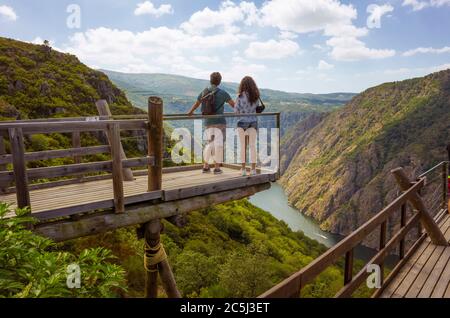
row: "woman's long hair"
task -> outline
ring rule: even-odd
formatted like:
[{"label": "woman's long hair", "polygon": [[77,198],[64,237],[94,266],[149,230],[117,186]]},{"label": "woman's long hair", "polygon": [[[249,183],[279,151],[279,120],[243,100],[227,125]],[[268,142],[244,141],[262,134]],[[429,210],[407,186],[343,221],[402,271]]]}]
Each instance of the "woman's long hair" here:
[{"label": "woman's long hair", "polygon": [[260,97],[260,93],[258,88],[255,82],[252,77],[248,76],[245,76],[241,81],[240,86],[239,84],[238,96],[242,96],[243,92],[246,92],[248,95],[249,102],[253,104],[254,103],[258,101]]}]

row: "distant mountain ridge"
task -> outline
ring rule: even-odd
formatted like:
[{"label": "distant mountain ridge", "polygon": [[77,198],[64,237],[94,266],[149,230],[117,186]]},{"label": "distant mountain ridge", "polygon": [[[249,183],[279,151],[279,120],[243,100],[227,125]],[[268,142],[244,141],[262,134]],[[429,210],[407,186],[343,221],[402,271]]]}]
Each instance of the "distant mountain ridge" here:
[{"label": "distant mountain ridge", "polygon": [[[192,78],[186,76],[156,73],[124,73],[101,69],[112,81],[117,83],[125,89],[133,89],[137,92],[150,92],[168,95],[197,97],[202,90],[210,84],[208,80]],[[276,97],[288,100],[293,99],[297,100],[312,101],[325,104],[342,103],[349,101],[356,93],[343,93],[343,92],[324,94],[297,93],[261,88],[262,96],[270,99]],[[236,94],[239,84],[225,81],[220,85],[231,94]]]},{"label": "distant mountain ridge", "polygon": [[[153,95],[157,95],[162,97],[164,101],[164,113],[186,113],[197,97],[200,92],[209,85],[209,80],[196,79],[183,76],[164,74],[131,74],[102,70],[114,83],[126,92],[128,98],[135,106],[146,109],[148,96]],[[302,120],[312,113],[317,113],[328,112],[341,107],[352,98],[356,95],[352,93],[310,94],[291,93],[268,89],[261,89],[261,96],[266,106],[266,112],[281,112],[282,122],[281,131],[283,135],[287,129],[296,123]],[[228,92],[235,99],[238,88],[238,84],[224,81],[220,86]],[[228,107],[226,111],[232,111]]]},{"label": "distant mountain ridge", "polygon": [[344,107],[319,118],[311,117],[288,132],[282,143],[282,168],[285,169],[281,182],[291,203],[297,208],[320,222],[323,229],[336,233],[347,235],[388,204],[397,194],[398,187],[390,173],[391,169],[402,166],[413,176],[419,174],[437,163],[446,159],[445,147],[450,140],[450,69],[423,77],[397,82],[387,83],[371,88],[356,96]]}]

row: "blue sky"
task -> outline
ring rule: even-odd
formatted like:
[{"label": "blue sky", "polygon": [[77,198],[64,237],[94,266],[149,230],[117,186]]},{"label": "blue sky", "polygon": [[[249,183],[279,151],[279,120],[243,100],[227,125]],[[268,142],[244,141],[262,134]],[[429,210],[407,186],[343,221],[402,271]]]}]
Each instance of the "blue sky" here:
[{"label": "blue sky", "polygon": [[380,83],[424,75],[438,70],[450,68],[450,0],[373,0],[369,1],[319,0],[216,1],[156,0],[148,1],[102,0],[78,1],[74,0],[6,1],[0,0],[0,35],[25,41],[40,43],[47,38],[55,49],[76,54],[81,61],[92,67],[126,72],[145,73],[155,72],[177,74],[206,79],[211,71],[221,71],[226,81],[237,81],[245,75],[253,75],[261,87],[297,92],[325,93],[341,91],[358,92]]}]

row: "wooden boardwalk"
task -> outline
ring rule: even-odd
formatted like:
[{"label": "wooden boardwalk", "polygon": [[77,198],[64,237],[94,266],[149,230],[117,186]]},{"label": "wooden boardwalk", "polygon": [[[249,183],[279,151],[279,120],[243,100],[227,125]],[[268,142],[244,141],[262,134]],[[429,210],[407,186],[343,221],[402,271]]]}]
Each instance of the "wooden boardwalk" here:
[{"label": "wooden boardwalk", "polygon": [[[147,174],[135,177],[133,181],[123,181],[125,201],[125,206],[137,203],[146,202],[150,200],[171,201],[250,186],[275,181],[276,173],[264,172],[254,176],[242,177],[237,169],[224,167],[222,175],[215,175],[211,173],[204,174],[200,169],[175,171],[162,174],[162,190],[147,192],[148,178]],[[42,221],[55,217],[67,216],[91,211],[95,209],[102,209],[113,208],[113,183],[111,179],[78,183],[44,189],[30,190],[30,197],[33,215]],[[0,195],[0,201],[9,203],[16,208],[16,194]]]},{"label": "wooden boardwalk", "polygon": [[[300,296],[303,288],[312,282],[329,267],[338,263],[339,259],[344,258],[343,271],[343,286],[334,296],[338,298],[345,298],[352,297],[355,291],[364,285],[372,272],[368,266],[378,265],[380,269],[379,274],[380,288],[373,290],[372,297],[450,297],[450,248],[449,244],[450,234],[450,216],[448,212],[447,178],[449,162],[441,162],[412,181],[407,175],[403,168],[397,168],[391,171],[402,191],[400,195],[379,212],[319,257],[300,270],[259,296],[261,298],[295,298]],[[354,248],[361,243],[372,233],[378,236],[379,246],[377,253],[356,273],[354,266]],[[400,259],[395,266],[389,273],[385,273],[385,258],[393,253],[398,253]],[[388,236],[388,225],[392,229]]]},{"label": "wooden boardwalk", "polygon": [[[428,237],[419,247],[399,272],[387,286],[380,296],[383,298],[436,298],[450,298],[450,246],[439,246],[432,244]],[[446,214],[440,223],[440,227],[447,240],[450,240],[450,214]]]}]

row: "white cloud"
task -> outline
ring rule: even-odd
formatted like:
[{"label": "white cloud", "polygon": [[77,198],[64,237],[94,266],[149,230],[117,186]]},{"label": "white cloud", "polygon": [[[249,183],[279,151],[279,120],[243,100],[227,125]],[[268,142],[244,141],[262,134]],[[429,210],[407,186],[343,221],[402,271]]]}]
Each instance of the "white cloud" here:
[{"label": "white cloud", "polygon": [[427,67],[413,68],[406,68],[406,67],[394,69],[386,69],[382,71],[379,72],[386,75],[401,76],[403,77],[401,78],[408,78],[414,76],[424,76],[434,72],[438,72],[444,70],[450,69],[450,63],[445,63],[447,64],[436,65]]},{"label": "white cloud", "polygon": [[320,51],[326,51],[327,49],[327,48],[319,44],[315,44],[314,43],[313,48]]},{"label": "white cloud", "polygon": [[277,41],[272,39],[265,42],[251,42],[245,52],[246,56],[250,58],[259,59],[279,59],[291,56],[299,51],[299,46],[296,42],[289,40],[283,40]]},{"label": "white cloud", "polygon": [[396,69],[387,69],[383,71],[384,74],[389,75],[402,75],[407,74],[411,72],[411,69],[407,68],[400,68]]},{"label": "white cloud", "polygon": [[418,54],[428,54],[426,53],[437,54],[450,53],[450,47],[446,46],[442,48],[434,48],[430,47],[424,48],[426,47],[421,47],[410,50],[407,51],[403,53],[403,56],[412,56]]},{"label": "white cloud", "polygon": [[[90,29],[85,32],[79,32],[70,37],[68,43],[63,47],[64,51],[77,55],[84,63],[102,68],[126,72],[161,72],[179,74],[190,76],[201,77],[208,75],[201,63],[215,63],[219,61],[218,57],[208,56],[209,52],[214,53],[218,49],[229,48],[240,43],[244,39],[249,39],[245,34],[221,33],[206,35],[197,35],[189,34],[180,29],[163,27],[154,28],[141,32],[135,32],[101,27],[96,29]],[[202,55],[198,54],[198,48],[202,48]]]},{"label": "white cloud", "polygon": [[0,5],[0,17],[4,17],[6,20],[15,21],[19,18],[18,17],[13,8],[9,6],[5,5]]},{"label": "white cloud", "polygon": [[298,36],[298,35],[292,32],[288,31],[281,31],[279,37],[281,39],[287,39],[292,40],[297,38]]},{"label": "white cloud", "polygon": [[334,65],[330,64],[323,60],[320,60],[318,64],[317,68],[319,71],[323,71],[330,70],[334,68]]},{"label": "white cloud", "polygon": [[380,28],[381,26],[381,18],[386,14],[395,10],[394,9],[390,4],[376,5],[378,4],[371,4],[366,9],[367,13],[370,13],[367,19],[367,26],[370,28]]},{"label": "white cloud", "polygon": [[444,70],[450,69],[450,63],[445,63],[447,64],[443,64],[434,66],[432,66],[424,69],[427,70],[429,72],[436,72]]},{"label": "white cloud", "polygon": [[356,61],[366,59],[380,59],[395,56],[395,50],[385,49],[375,49],[367,48],[364,42],[361,41],[355,37],[333,37],[327,41],[327,44],[333,48],[330,54],[333,59],[343,61]]},{"label": "white cloud", "polygon": [[238,61],[235,59],[230,68],[223,72],[224,76],[228,81],[239,82],[245,76],[251,76],[255,78],[258,78],[260,74],[268,68],[266,66],[261,64],[251,63],[243,59],[241,59]]},{"label": "white cloud", "polygon": [[145,14],[152,15],[158,17],[159,17],[166,14],[173,14],[173,9],[171,5],[169,4],[163,4],[158,7],[154,7],[156,6],[150,1],[145,1],[145,2],[137,4],[137,8],[135,9],[134,14],[138,16],[141,15],[147,15]]},{"label": "white cloud", "polygon": [[431,7],[441,7],[446,5],[450,5],[450,0],[404,0],[402,4],[402,6],[411,6],[414,12],[415,11],[419,11],[426,8]]},{"label": "white cloud", "polygon": [[265,3],[261,10],[263,24],[276,27],[284,31],[290,31],[300,33],[306,33],[316,31],[320,31],[332,26],[350,23],[352,19],[355,19],[357,15],[356,9],[351,5],[344,5],[336,0],[317,0],[313,1],[307,0],[273,0]]},{"label": "white cloud", "polygon": [[195,56],[194,55],[193,60],[198,62],[201,63],[217,63],[221,60],[216,56],[206,56],[200,55],[202,56]]},{"label": "white cloud", "polygon": [[[300,33],[323,32],[324,35],[331,38],[326,42],[331,48],[330,56],[335,60],[350,61],[365,59],[374,59],[390,57],[396,54],[394,50],[368,48],[364,42],[358,38],[365,36],[369,33],[368,28],[359,28],[353,25],[353,20],[357,19],[357,10],[350,4],[344,4],[337,0],[272,0],[264,3],[260,11],[261,13],[262,24],[278,28],[282,31],[286,31]],[[383,7],[383,13],[389,8]]]},{"label": "white cloud", "polygon": [[189,20],[181,24],[182,29],[191,34],[201,34],[205,31],[217,27],[221,27],[227,31],[237,33],[240,29],[235,24],[238,22],[242,22],[247,25],[255,24],[258,20],[257,16],[258,12],[257,8],[254,3],[243,1],[238,5],[231,1],[225,1],[220,4],[219,10],[212,10],[208,7],[194,13]]}]

